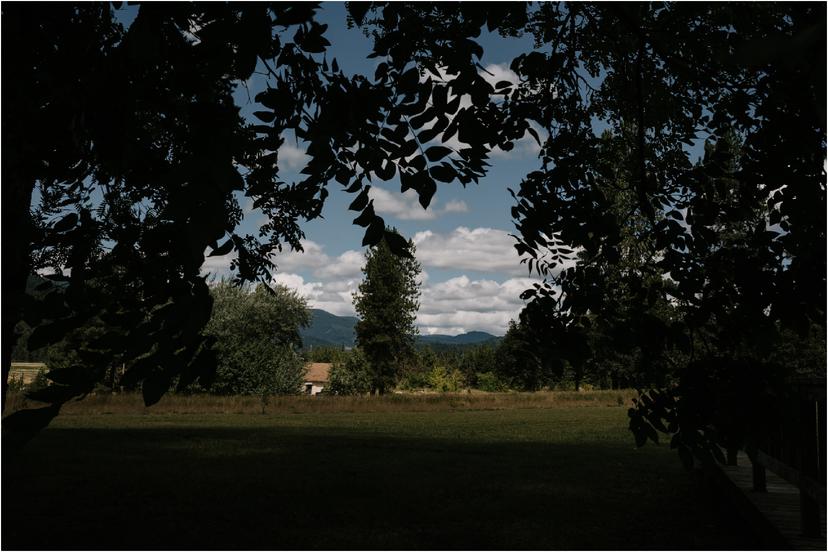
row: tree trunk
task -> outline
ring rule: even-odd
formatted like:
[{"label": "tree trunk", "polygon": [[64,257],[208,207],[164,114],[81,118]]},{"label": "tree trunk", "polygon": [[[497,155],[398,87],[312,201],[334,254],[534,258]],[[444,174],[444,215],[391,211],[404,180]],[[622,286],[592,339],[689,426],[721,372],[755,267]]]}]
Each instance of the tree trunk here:
[{"label": "tree trunk", "polygon": [[43,161],[36,153],[38,140],[47,129],[39,128],[37,123],[41,99],[32,96],[35,64],[30,48],[20,48],[19,43],[28,44],[30,37],[26,36],[31,25],[26,24],[34,14],[32,7],[20,6],[24,9],[3,10],[2,31],[2,57],[3,73],[15,84],[2,88],[3,119],[2,124],[2,179],[1,207],[4,235],[1,255],[3,270],[0,278],[2,290],[2,356],[2,411],[5,411],[12,352],[16,341],[15,327],[21,316],[27,280],[31,270],[31,253],[32,231],[30,208],[36,177],[35,169]]},{"label": "tree trunk", "polygon": [[3,228],[5,237],[2,249],[2,343],[2,361],[3,379],[2,412],[5,408],[13,349],[16,342],[15,326],[22,317],[22,311],[27,281],[31,268],[30,250],[31,246],[31,230],[30,207],[34,182],[25,178],[10,159],[13,154],[9,149],[16,150],[8,141],[4,140],[4,147],[2,179],[2,208]]}]

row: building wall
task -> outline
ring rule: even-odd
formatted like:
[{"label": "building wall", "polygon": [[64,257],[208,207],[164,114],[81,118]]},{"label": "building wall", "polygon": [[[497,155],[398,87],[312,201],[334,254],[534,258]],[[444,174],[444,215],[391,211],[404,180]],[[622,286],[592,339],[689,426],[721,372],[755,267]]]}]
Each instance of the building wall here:
[{"label": "building wall", "polygon": [[34,381],[38,373],[47,371],[47,366],[43,363],[28,363],[12,362],[9,376],[9,380],[21,380],[24,385],[29,385]]},{"label": "building wall", "polygon": [[324,384],[316,382],[304,382],[303,387],[303,392],[310,395],[315,395],[321,392],[324,388]]}]

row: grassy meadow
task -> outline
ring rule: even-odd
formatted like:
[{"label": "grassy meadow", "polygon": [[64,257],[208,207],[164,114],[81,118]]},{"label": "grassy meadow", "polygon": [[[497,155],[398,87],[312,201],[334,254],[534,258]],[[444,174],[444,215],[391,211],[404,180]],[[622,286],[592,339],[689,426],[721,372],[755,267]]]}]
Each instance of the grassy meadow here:
[{"label": "grassy meadow", "polygon": [[632,393],[615,391],[574,394],[478,394],[365,398],[291,397],[262,402],[260,398],[168,397],[151,409],[144,409],[136,396],[92,397],[71,405],[16,457],[3,453],[2,549],[627,549],[729,549],[758,547],[742,525],[732,518],[707,489],[700,474],[686,472],[666,445],[636,449],[627,428],[626,407]]}]

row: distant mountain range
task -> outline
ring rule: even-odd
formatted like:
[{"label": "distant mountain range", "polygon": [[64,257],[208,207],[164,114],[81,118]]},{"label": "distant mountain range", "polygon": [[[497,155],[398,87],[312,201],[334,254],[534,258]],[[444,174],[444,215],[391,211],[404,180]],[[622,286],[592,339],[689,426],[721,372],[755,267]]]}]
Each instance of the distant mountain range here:
[{"label": "distant mountain range", "polygon": [[337,316],[320,309],[311,309],[312,319],[309,327],[300,329],[300,333],[305,347],[331,346],[346,346],[351,347],[355,344],[354,328],[358,318],[349,316]]},{"label": "distant mountain range", "polygon": [[[349,316],[337,316],[321,309],[311,309],[312,319],[309,327],[301,329],[300,333],[305,347],[336,346],[353,347],[355,343],[354,328],[358,318]],[[418,336],[418,342],[423,345],[436,346],[456,346],[460,347],[481,344],[489,342],[493,344],[501,338],[479,330],[466,333],[454,336],[434,334]]]}]

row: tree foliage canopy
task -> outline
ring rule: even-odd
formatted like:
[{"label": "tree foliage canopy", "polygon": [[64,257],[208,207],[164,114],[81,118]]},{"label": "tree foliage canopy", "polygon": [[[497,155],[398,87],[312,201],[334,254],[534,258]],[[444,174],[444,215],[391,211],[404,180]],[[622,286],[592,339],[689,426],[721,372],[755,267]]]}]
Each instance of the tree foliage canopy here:
[{"label": "tree foliage canopy", "polygon": [[[372,373],[372,392],[383,393],[395,385],[402,364],[414,354],[414,339],[418,332],[414,324],[419,306],[418,300],[420,293],[417,279],[420,273],[420,265],[414,258],[396,256],[384,238],[379,244],[369,249],[366,255],[366,263],[363,268],[364,278],[354,299],[355,309],[360,318],[355,327],[356,342],[368,360]],[[413,254],[414,248],[413,242],[409,242],[408,248]]]},{"label": "tree foliage canopy", "polygon": [[310,312],[304,299],[285,287],[275,287],[271,292],[261,285],[251,289],[222,282],[210,288],[214,300],[213,311],[205,330],[216,357],[216,373],[208,388],[213,392],[223,394],[294,394],[299,392],[306,370],[305,363],[298,353],[301,342],[299,328],[310,324]]},{"label": "tree foliage canopy", "polygon": [[[365,231],[363,243],[410,256],[405,239],[387,228],[368,195],[371,182],[399,177],[403,191],[413,188],[426,208],[441,182],[475,183],[484,173],[493,147],[507,151],[528,132],[542,144],[538,167],[514,187],[517,249],[546,281],[526,293],[533,324],[578,337],[595,319],[602,323],[619,313],[650,338],[651,350],[675,346],[688,356],[679,391],[651,396],[631,417],[639,443],[663,427],[676,435],[680,451],[709,452],[718,413],[704,405],[712,385],[749,379],[734,405],[754,410],[762,386],[780,375],[779,367],[761,361],[763,348],[788,328],[803,332],[825,319],[825,5],[817,3],[739,4],[411,3],[348,3],[349,19],[372,37],[375,74],[347,76],[327,54],[326,26],[316,22],[316,4],[140,4],[135,20],[125,29],[107,4],[60,5],[44,10],[33,4],[3,5],[3,71],[11,85],[3,96],[3,215],[17,238],[3,247],[3,342],[9,344],[21,317],[36,328],[29,341],[49,344],[92,318],[106,322],[110,354],[130,359],[128,377],[143,383],[147,405],[157,401],[176,379],[185,386],[211,371],[202,330],[210,316],[211,298],[200,271],[205,255],[234,253],[238,280],[269,280],[271,254],[285,246],[301,249],[301,221],[317,217],[333,183],[354,196],[350,208]],[[480,73],[483,49],[477,40],[483,28],[505,36],[532,35],[537,46],[510,64],[521,82],[489,84]],[[51,387],[51,407],[30,419],[48,419],[67,399],[86,393],[105,370],[104,356]],[[259,66],[269,74],[268,87],[257,95],[256,125],[244,122],[232,100],[232,89]],[[309,159],[299,182],[282,182],[277,171],[278,149],[288,133],[306,142]],[[50,277],[67,288],[32,299],[24,294],[27,275],[49,266],[72,271]],[[648,309],[664,301],[678,309],[673,319],[606,302],[614,285],[646,301]],[[258,235],[237,235],[242,195],[268,215]],[[601,126],[625,146],[624,158],[609,164]],[[632,238],[649,249],[634,271],[626,269]],[[712,145],[699,164],[689,152],[702,139]],[[570,362],[583,357],[580,344],[568,352]],[[4,346],[4,386],[7,379],[10,347]],[[715,326],[714,347],[701,342]],[[453,137],[462,144],[454,150],[444,145]],[[561,266],[577,254],[577,266]],[[743,427],[727,438],[743,439]]]},{"label": "tree foliage canopy", "polygon": [[359,348],[355,348],[334,361],[329,374],[330,381],[326,392],[335,395],[362,395],[370,392],[373,387],[373,375],[367,359]]}]

